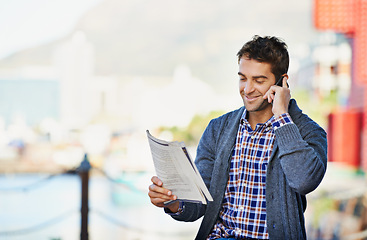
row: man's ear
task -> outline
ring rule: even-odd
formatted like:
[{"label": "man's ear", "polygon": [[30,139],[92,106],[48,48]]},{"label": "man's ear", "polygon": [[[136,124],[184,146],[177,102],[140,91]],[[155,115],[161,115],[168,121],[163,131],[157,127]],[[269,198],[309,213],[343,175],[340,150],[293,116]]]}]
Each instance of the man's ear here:
[{"label": "man's ear", "polygon": [[287,82],[289,78],[288,74],[283,74],[284,77]]},{"label": "man's ear", "polygon": [[[289,86],[288,82],[287,82],[289,78],[288,74],[283,74],[283,83],[284,83],[285,80],[285,82],[287,87],[289,88]],[[284,84],[283,84],[281,85],[285,87]]]}]

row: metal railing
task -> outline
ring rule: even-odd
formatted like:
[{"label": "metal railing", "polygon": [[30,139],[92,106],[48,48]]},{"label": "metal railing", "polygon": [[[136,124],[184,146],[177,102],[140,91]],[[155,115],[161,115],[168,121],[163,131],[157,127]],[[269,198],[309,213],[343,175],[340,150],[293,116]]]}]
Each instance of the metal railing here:
[{"label": "metal railing", "polygon": [[[87,154],[85,154],[84,158],[79,167],[65,171],[61,173],[50,175],[34,183],[23,186],[4,188],[0,188],[0,193],[22,192],[26,193],[41,187],[52,180],[62,175],[79,173],[81,185],[81,206],[80,213],[81,219],[80,240],[89,240],[88,227],[88,217],[90,209],[89,206],[89,182],[90,172],[92,169],[97,170],[108,180],[113,183],[121,186],[135,192],[140,190],[130,185],[120,182],[109,176],[106,172],[99,168],[94,168],[90,165]],[[71,209],[40,223],[26,228],[4,231],[0,231],[0,238],[2,236],[23,235],[38,231],[56,224],[66,219],[77,212],[77,209]],[[91,209],[105,219],[114,224],[127,229],[131,227],[120,222],[99,210],[95,210]]]}]

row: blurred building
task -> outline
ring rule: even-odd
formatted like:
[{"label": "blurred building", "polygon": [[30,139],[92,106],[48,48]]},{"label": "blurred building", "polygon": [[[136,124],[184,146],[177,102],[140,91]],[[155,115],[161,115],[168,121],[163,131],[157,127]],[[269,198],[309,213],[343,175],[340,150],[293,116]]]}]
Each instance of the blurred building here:
[{"label": "blurred building", "polygon": [[347,106],[352,83],[352,74],[351,70],[352,58],[352,50],[350,45],[347,40],[342,35],[330,32],[320,35],[318,43],[313,50],[313,55],[312,57],[315,64],[315,75],[313,79],[312,86],[317,96],[323,98],[333,93],[336,93],[338,97],[338,103],[342,106]]},{"label": "blurred building", "polygon": [[55,119],[59,118],[59,100],[60,96],[59,91],[59,82],[53,79],[51,80],[46,79],[20,78],[12,77],[14,78],[0,79],[0,114],[7,125],[12,124],[16,118],[21,118],[31,126],[39,123],[43,119],[47,117],[55,118]]},{"label": "blurred building", "polygon": [[[339,90],[344,91],[340,99],[342,100],[340,106],[334,113],[330,115],[329,132],[329,160],[343,163],[357,169],[360,168],[367,170],[367,105],[365,102],[365,87],[367,83],[367,69],[365,66],[367,59],[367,1],[353,0],[339,0],[335,1],[329,0],[314,0],[314,23],[317,29],[327,31],[333,31],[336,33],[342,34],[347,38],[351,49],[352,63],[350,67],[344,64],[331,66],[331,71],[341,72],[340,84]],[[327,58],[332,58],[339,51],[331,49],[319,55]],[[345,84],[349,74],[351,77],[351,83]]]},{"label": "blurred building", "polygon": [[61,119],[65,124],[76,127],[86,124],[91,117],[92,113],[88,103],[91,87],[94,65],[94,53],[92,44],[86,40],[84,33],[80,32],[77,32],[69,39],[56,48],[54,56],[54,61],[55,73],[60,83],[60,105]]},{"label": "blurred building", "polygon": [[[94,47],[88,40],[83,32],[77,32],[58,44],[54,51],[52,64],[48,66],[25,66],[20,69],[4,70],[0,71],[0,115],[4,120],[5,131],[13,119],[21,117],[29,130],[36,129],[39,136],[33,139],[33,145],[39,144],[40,139],[54,145],[54,150],[48,149],[42,158],[47,159],[52,159],[55,163],[69,167],[74,166],[82,159],[83,151],[89,152],[91,161],[96,165],[102,166],[105,160],[112,162],[124,169],[151,169],[151,157],[146,155],[150,150],[142,151],[142,146],[147,146],[145,129],[153,130],[161,126],[187,126],[193,117],[197,114],[206,114],[214,110],[222,109],[227,110],[235,108],[234,102],[241,106],[240,98],[234,94],[229,97],[217,94],[210,85],[191,75],[190,69],[186,65],[177,66],[171,78],[167,79],[162,79],[158,77],[141,78],[134,76],[118,77],[110,76],[96,76],[94,72],[95,64],[95,54]],[[18,136],[18,140],[26,141],[24,136]]]}]

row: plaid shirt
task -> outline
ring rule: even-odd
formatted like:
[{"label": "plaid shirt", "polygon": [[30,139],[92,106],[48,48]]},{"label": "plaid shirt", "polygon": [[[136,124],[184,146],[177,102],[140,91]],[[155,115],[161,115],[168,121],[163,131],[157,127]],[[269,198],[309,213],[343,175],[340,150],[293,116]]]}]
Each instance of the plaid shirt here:
[{"label": "plaid shirt", "polygon": [[229,178],[219,218],[208,239],[225,238],[231,237],[238,238],[246,238],[269,239],[266,221],[266,211],[265,188],[267,167],[273,148],[275,136],[274,132],[277,128],[289,123],[293,123],[288,113],[283,114],[277,118],[272,117],[265,124],[257,124],[255,130],[252,129],[245,116],[247,112],[246,109],[243,114],[237,135],[236,144],[234,149],[230,166]]}]

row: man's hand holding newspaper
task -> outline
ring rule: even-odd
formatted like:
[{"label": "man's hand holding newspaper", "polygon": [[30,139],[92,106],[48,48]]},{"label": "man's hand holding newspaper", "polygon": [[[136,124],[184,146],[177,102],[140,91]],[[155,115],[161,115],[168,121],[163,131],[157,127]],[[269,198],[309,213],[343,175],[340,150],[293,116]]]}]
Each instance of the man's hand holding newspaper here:
[{"label": "man's hand holding newspaper", "polygon": [[155,169],[157,176],[152,178],[153,183],[150,187],[149,195],[153,204],[157,206],[163,207],[163,205],[160,201],[153,202],[155,198],[164,199],[164,204],[168,204],[175,200],[182,200],[186,201],[206,203],[213,200],[197,169],[195,164],[192,160],[183,142],[169,142],[155,138],[147,131],[147,135],[151,151]]}]

